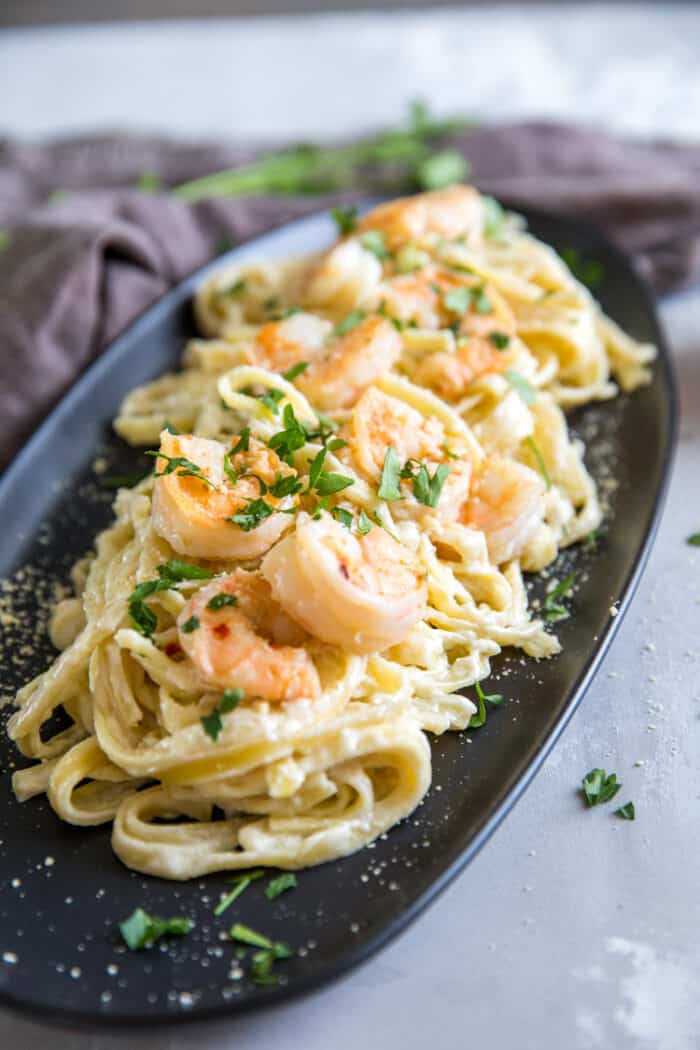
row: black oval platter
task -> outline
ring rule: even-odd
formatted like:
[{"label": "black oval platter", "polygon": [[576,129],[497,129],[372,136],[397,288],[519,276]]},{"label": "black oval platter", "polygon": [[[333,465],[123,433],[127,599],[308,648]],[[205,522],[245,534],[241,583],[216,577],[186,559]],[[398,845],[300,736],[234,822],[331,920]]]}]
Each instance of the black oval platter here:
[{"label": "black oval platter", "polygon": [[[603,264],[604,280],[596,292],[606,311],[636,337],[654,342],[661,348],[652,384],[630,396],[583,409],[572,422],[588,443],[587,461],[596,478],[618,480],[609,492],[606,531],[594,550],[575,549],[562,555],[556,573],[577,569],[581,583],[573,601],[571,618],[556,626],[564,647],[559,657],[539,663],[517,656],[503,657],[494,669],[508,700],[477,733],[447,734],[433,743],[434,786],[416,813],[371,847],[343,860],[299,873],[299,887],[269,903],[259,881],[217,920],[211,912],[226,884],[223,874],[188,884],[173,884],[128,872],[111,853],[109,828],[81,829],[61,824],[43,797],[18,806],[11,793],[10,774],[20,760],[3,729],[0,741],[0,1003],[49,1022],[70,1026],[112,1027],[227,1015],[311,990],[367,958],[412,921],[478,851],[524,791],[577,707],[610,642],[644,566],[658,520],[670,465],[676,422],[672,369],[648,291],[625,258],[591,225],[526,210],[531,231],[558,249],[570,248]],[[178,364],[185,340],[195,333],[190,303],[196,286],[222,263],[302,254],[330,243],[334,226],[326,214],[301,220],[236,249],[195,274],[144,313],[78,381],[13,462],[0,485],[0,578],[0,600],[22,610],[18,623],[0,615],[1,692],[4,697],[46,666],[53,655],[44,629],[55,583],[66,581],[70,564],[92,545],[95,534],[110,521],[113,492],[102,487],[92,467],[97,455],[106,460],[108,475],[137,471],[147,460],[115,438],[109,425],[125,393]],[[284,982],[269,987],[254,984],[223,933],[237,920],[297,948],[295,956],[278,967]],[[120,942],[117,924],[138,905],[157,915],[189,914],[196,926],[189,935],[143,952],[128,952]],[[2,709],[3,728],[11,708]]]}]

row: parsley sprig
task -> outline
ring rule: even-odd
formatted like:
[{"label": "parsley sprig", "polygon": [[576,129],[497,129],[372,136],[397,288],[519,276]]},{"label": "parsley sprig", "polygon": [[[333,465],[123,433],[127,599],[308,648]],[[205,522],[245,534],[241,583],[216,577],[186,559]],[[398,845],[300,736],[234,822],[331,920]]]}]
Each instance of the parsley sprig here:
[{"label": "parsley sprig", "polygon": [[496,706],[500,705],[504,699],[503,695],[495,693],[486,695],[483,691],[479,681],[475,683],[475,689],[477,696],[477,702],[478,706],[477,713],[471,716],[468,729],[473,729],[480,728],[486,723],[487,710],[486,705],[488,704]]},{"label": "parsley sprig", "polygon": [[166,460],[166,466],[164,470],[154,472],[154,477],[160,477],[174,473],[178,476],[182,477],[191,476],[196,478],[204,483],[208,486],[215,489],[216,487],[204,474],[200,466],[186,458],[180,456],[172,457],[165,454],[159,450],[147,450],[144,455]]},{"label": "parsley sprig", "polygon": [[288,872],[280,875],[274,878],[270,881],[265,889],[265,894],[268,900],[274,900],[283,893],[297,886],[297,879],[294,873]]},{"label": "parsley sprig", "polygon": [[228,932],[231,939],[251,947],[260,949],[252,956],[252,972],[254,981],[259,984],[271,984],[276,983],[276,978],[272,972],[273,964],[279,960],[289,958],[293,953],[291,948],[283,942],[275,942],[245,925],[240,923],[235,923]]},{"label": "parsley sprig", "polygon": [[189,932],[193,925],[190,919],[183,917],[176,917],[165,919],[150,915],[141,908],[137,908],[128,918],[120,923],[119,928],[124,941],[131,950],[137,950],[151,947],[153,943],[165,936],[180,936]]},{"label": "parsley sprig", "polygon": [[603,768],[593,768],[582,780],[582,789],[586,804],[590,807],[607,803],[615,796],[622,786],[617,780],[617,776],[614,772],[608,776]]},{"label": "parsley sprig", "polygon": [[213,578],[214,573],[199,566],[177,559],[172,559],[157,567],[158,579],[144,581],[136,586],[128,598],[128,610],[132,623],[137,630],[146,637],[151,637],[157,625],[157,618],[154,612],[146,603],[146,599],[154,593],[171,589],[178,583],[189,580],[200,580]]},{"label": "parsley sprig", "polygon": [[570,614],[569,610],[557,601],[569,592],[574,584],[575,580],[575,573],[571,573],[561,581],[553,588],[546,593],[543,603],[544,618],[545,622],[553,622],[568,618]]},{"label": "parsley sprig", "polygon": [[209,715],[202,716],[200,720],[204,732],[213,740],[217,740],[223,728],[223,724],[222,715],[229,713],[235,709],[243,698],[244,694],[243,690],[239,688],[233,689],[226,689],[223,694],[222,699]]},{"label": "parsley sprig", "polygon": [[378,491],[379,498],[389,502],[403,498],[401,487],[401,480],[411,480],[413,493],[417,501],[432,508],[437,506],[446,480],[450,473],[451,468],[446,464],[439,464],[431,477],[427,465],[415,459],[410,459],[401,467],[397,452],[393,446],[389,446],[386,451]]}]

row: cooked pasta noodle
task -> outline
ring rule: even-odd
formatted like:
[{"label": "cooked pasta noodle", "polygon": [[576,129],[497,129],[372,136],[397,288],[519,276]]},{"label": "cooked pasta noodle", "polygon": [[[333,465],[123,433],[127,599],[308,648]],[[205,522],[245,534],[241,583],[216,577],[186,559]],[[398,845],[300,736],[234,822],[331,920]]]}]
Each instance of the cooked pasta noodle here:
[{"label": "cooked pasta noodle", "polygon": [[[559,641],[529,609],[522,573],[538,571],[598,526],[602,514],[580,441],[572,439],[562,410],[647,383],[654,347],[640,345],[611,322],[554,251],[531,237],[513,214],[494,217],[494,204],[466,186],[381,205],[324,254],[291,262],[228,267],[202,285],[194,306],[203,335],[185,348],[184,369],[133,391],[122,406],[114,428],[129,444],[153,447],[154,473],[116,497],[114,524],[97,538],[95,555],[75,567],[75,595],[55,608],[50,637],[62,652],[48,670],[20,690],[9,730],[21,752],[38,763],[14,773],[14,789],[21,801],[45,792],[58,817],[77,825],[112,823],[114,851],[130,868],[175,880],[261,864],[296,869],[356,851],[410,813],[428,790],[432,772],[426,734],[466,729],[477,708],[463,690],[488,676],[492,658],[509,646],[540,660],[558,653]],[[71,724],[51,736],[45,724],[61,708]]]}]

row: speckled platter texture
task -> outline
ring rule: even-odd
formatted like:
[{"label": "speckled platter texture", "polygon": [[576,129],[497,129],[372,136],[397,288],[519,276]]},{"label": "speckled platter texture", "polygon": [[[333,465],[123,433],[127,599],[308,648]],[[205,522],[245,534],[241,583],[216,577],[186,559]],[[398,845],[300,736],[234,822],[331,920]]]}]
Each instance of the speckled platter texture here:
[{"label": "speckled platter texture", "polygon": [[[60,823],[43,796],[19,806],[11,793],[10,776],[19,759],[3,728],[11,708],[3,706],[0,746],[0,1003],[56,1024],[104,1027],[159,1023],[226,1015],[304,992],[338,976],[382,946],[418,914],[472,858],[524,790],[582,698],[634,590],[652,540],[669,469],[675,426],[675,402],[669,361],[648,292],[623,257],[593,228],[568,219],[529,213],[531,231],[560,250],[570,248],[603,264],[604,280],[596,292],[605,310],[636,338],[655,342],[661,349],[652,384],[629,397],[587,407],[574,417],[574,428],[587,440],[587,464],[600,484],[606,507],[604,533],[594,549],[569,549],[554,568],[559,575],[576,568],[578,584],[569,619],[557,625],[564,652],[540,664],[519,655],[498,660],[492,680],[508,699],[479,731],[446,734],[433,743],[433,785],[419,810],[372,846],[344,860],[299,873],[297,888],[269,902],[262,879],[254,884],[219,919],[212,914],[227,881],[221,874],[187,884],[171,884],[126,870],[111,852],[109,828],[81,829]],[[186,338],[195,334],[191,310],[193,290],[222,259],[185,281],[133,324],[75,386],[14,462],[0,484],[0,652],[3,698],[47,666],[53,654],[45,630],[51,605],[66,584],[71,563],[92,546],[95,534],[110,522],[113,495],[92,468],[97,458],[106,461],[109,476],[139,471],[147,461],[112,435],[110,423],[125,393],[177,364]],[[231,252],[224,261],[282,257],[316,250],[331,240],[334,228],[325,214],[286,227]],[[289,944],[295,953],[279,967],[280,981],[270,986],[257,985],[226,932],[235,920]],[[139,906],[159,916],[187,915],[195,923],[191,933],[137,952],[127,950],[117,924]],[[533,591],[541,594],[545,581],[534,580]]]}]

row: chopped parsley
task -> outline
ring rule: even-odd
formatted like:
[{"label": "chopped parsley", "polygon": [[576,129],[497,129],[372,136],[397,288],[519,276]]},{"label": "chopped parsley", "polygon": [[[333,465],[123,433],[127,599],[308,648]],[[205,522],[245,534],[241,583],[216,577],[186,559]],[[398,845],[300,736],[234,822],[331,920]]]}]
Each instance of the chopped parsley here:
[{"label": "chopped parsley", "polygon": [[245,532],[251,531],[259,527],[263,521],[272,515],[274,508],[260,496],[259,498],[248,501],[243,510],[231,516],[226,518],[226,520],[236,525]]},{"label": "chopped parsley", "polygon": [[629,801],[614,811],[616,815],[622,819],[632,821],[636,818],[634,802]]},{"label": "chopped parsley", "polygon": [[481,202],[482,200],[483,223],[484,235],[488,237],[494,237],[499,234],[503,226],[505,219],[505,213],[503,207],[494,197],[487,195],[482,195]]},{"label": "chopped parsley", "polygon": [[201,724],[204,731],[213,741],[217,740],[223,728],[222,715],[229,713],[235,709],[243,698],[244,694],[243,690],[238,688],[224,690],[222,699],[209,715],[203,716],[200,719]]},{"label": "chopped parsley", "polygon": [[341,337],[349,333],[361,323],[365,318],[365,311],[359,308],[354,310],[347,315],[333,327],[333,336]]},{"label": "chopped parsley", "polygon": [[488,314],[493,312],[493,308],[490,300],[484,288],[477,289],[474,299],[474,308],[477,314]]},{"label": "chopped parsley", "polygon": [[310,362],[306,361],[299,361],[284,372],[282,374],[282,378],[289,382],[292,382],[309,367]]},{"label": "chopped parsley", "polygon": [[372,529],[372,523],[371,519],[367,515],[363,508],[358,517],[357,530],[360,535],[366,535]]},{"label": "chopped parsley", "polygon": [[293,954],[291,948],[282,942],[274,942],[245,925],[238,923],[233,925],[229,932],[229,936],[240,943],[260,949],[252,957],[252,971],[255,982],[261,984],[267,984],[276,983],[276,979],[272,973],[272,967],[275,961],[288,958]]},{"label": "chopped parsley", "polygon": [[410,459],[401,471],[400,477],[404,479],[411,479],[412,483],[413,494],[418,501],[432,508],[436,507],[441,495],[442,489],[451,469],[447,464],[441,464],[437,466],[432,477],[430,475],[426,465]]},{"label": "chopped parsley", "polygon": [[183,580],[205,579],[212,578],[213,573],[198,566],[177,559],[173,559],[156,568],[160,579],[148,580],[138,584],[128,598],[128,610],[132,623],[137,630],[146,637],[151,637],[157,625],[157,616],[146,603],[145,599],[155,593],[170,589]]},{"label": "chopped parsley", "polygon": [[268,900],[274,900],[283,893],[297,886],[297,879],[294,873],[288,872],[274,878],[270,881],[265,889],[265,894]]},{"label": "chopped parsley", "polygon": [[217,488],[204,474],[201,467],[184,457],[171,457],[160,451],[149,450],[145,452],[145,455],[166,460],[167,465],[164,470],[153,472],[156,478],[174,473],[179,477],[191,476],[196,478],[212,488]]},{"label": "chopped parsley", "polygon": [[686,542],[688,545],[700,547],[700,532],[692,534],[688,536]]},{"label": "chopped parsley", "polygon": [[545,482],[548,491],[551,487],[551,480],[544,458],[540,449],[535,440],[531,435],[524,439],[526,444],[534,457],[539,471]]},{"label": "chopped parsley", "polygon": [[324,446],[316,455],[310,464],[308,487],[308,491],[315,490],[321,496],[328,496],[345,489],[354,484],[354,479],[334,472],[327,472],[322,469],[328,449]]},{"label": "chopped parsley", "polygon": [[414,272],[423,268],[425,264],[426,256],[416,245],[409,243],[401,248],[396,256],[396,266],[399,273],[404,274]]},{"label": "chopped parsley", "polygon": [[476,714],[472,715],[467,729],[473,729],[480,728],[485,724],[487,711],[486,704],[497,706],[503,702],[504,698],[502,694],[485,694],[483,691],[479,681],[475,681],[475,689],[477,696],[478,709]]},{"label": "chopped parsley", "polygon": [[192,633],[200,627],[200,622],[197,615],[193,614],[190,618],[183,623],[181,629],[185,633]]},{"label": "chopped parsley", "polygon": [[623,785],[618,783],[616,773],[607,774],[605,770],[600,768],[593,768],[582,780],[582,788],[585,800],[589,807],[606,803],[614,797]]},{"label": "chopped parsley", "polygon": [[162,184],[161,178],[155,172],[146,171],[141,174],[137,181],[137,188],[143,192],[155,192],[161,188]]},{"label": "chopped parsley", "polygon": [[241,431],[235,446],[233,446],[230,452],[231,457],[241,452],[245,452],[249,451],[250,436],[250,428],[246,425]]},{"label": "chopped parsley", "polygon": [[178,436],[181,432],[174,424],[167,420],[164,422],[163,429],[172,435]]},{"label": "chopped parsley", "polygon": [[472,302],[472,290],[467,287],[459,287],[451,289],[444,294],[442,301],[446,309],[461,316],[467,312]]},{"label": "chopped parsley", "polygon": [[386,247],[384,233],[378,230],[369,230],[361,235],[360,240],[362,247],[376,256],[380,261],[386,259],[389,254]]},{"label": "chopped parsley", "polygon": [[238,605],[238,600],[236,595],[222,592],[213,596],[207,603],[207,609],[214,611],[217,611],[225,607],[233,606],[234,607]]},{"label": "chopped parsley", "polygon": [[331,208],[331,215],[336,225],[339,236],[346,236],[354,232],[357,226],[357,214],[358,210],[356,206],[340,207]]},{"label": "chopped parsley", "polygon": [[557,601],[569,592],[575,581],[575,574],[571,573],[563,580],[548,592],[545,597],[543,604],[544,618],[545,622],[552,622],[568,618],[570,614],[568,610]]},{"label": "chopped parsley", "polygon": [[120,931],[124,941],[131,950],[138,950],[151,947],[153,943],[163,937],[172,935],[179,936],[186,934],[192,927],[192,922],[186,917],[176,917],[165,919],[150,915],[141,908],[137,908],[128,918],[119,924]]},{"label": "chopped parsley", "polygon": [[279,412],[279,403],[285,396],[283,391],[273,388],[266,390],[264,394],[260,395],[259,400],[272,414],[277,415]]},{"label": "chopped parsley", "polygon": [[400,466],[397,452],[393,446],[389,446],[386,451],[382,471],[379,488],[377,494],[379,498],[388,501],[393,501],[401,498],[400,481]]},{"label": "chopped parsley", "polygon": [[351,530],[354,519],[352,513],[343,508],[337,506],[331,509],[331,515],[345,527],[349,530]]},{"label": "chopped parsley", "polygon": [[273,435],[268,442],[268,447],[274,451],[284,460],[288,462],[294,452],[302,448],[307,442],[307,432],[296,417],[292,405],[287,403],[283,411],[283,420],[284,428]]},{"label": "chopped parsley", "polygon": [[506,379],[515,391],[528,406],[536,400],[537,393],[534,387],[517,371],[513,369],[506,369],[504,374]]},{"label": "chopped parsley", "polygon": [[432,153],[419,164],[416,175],[419,187],[424,190],[437,190],[445,188],[464,179],[468,172],[469,166],[462,154],[452,149]]},{"label": "chopped parsley", "polygon": [[301,492],[302,484],[294,474],[284,475],[279,474],[276,478],[273,484],[269,487],[269,491],[272,496],[279,499]]},{"label": "chopped parsley", "polygon": [[498,331],[493,331],[489,333],[488,338],[492,345],[498,350],[504,350],[509,346],[510,340],[510,336],[505,333]]},{"label": "chopped parsley", "polygon": [[264,876],[265,872],[263,869],[255,869],[245,873],[242,873],[229,881],[234,887],[231,891],[223,896],[214,910],[214,915],[219,916],[239,897],[252,882]]},{"label": "chopped parsley", "polygon": [[243,293],[246,289],[246,280],[241,277],[232,282],[231,284],[220,289],[217,294],[219,298],[234,297]]},{"label": "chopped parsley", "polygon": [[590,289],[595,289],[601,284],[604,278],[604,269],[601,263],[594,259],[586,258],[573,247],[561,249],[560,255],[574,277]]}]

